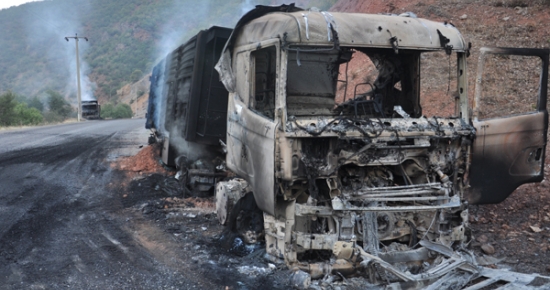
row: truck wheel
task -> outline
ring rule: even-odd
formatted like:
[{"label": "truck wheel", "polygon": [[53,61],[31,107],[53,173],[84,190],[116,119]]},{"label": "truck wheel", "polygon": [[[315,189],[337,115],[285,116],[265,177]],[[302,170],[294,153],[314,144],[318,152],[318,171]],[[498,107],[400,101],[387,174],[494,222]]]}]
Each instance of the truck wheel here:
[{"label": "truck wheel", "polygon": [[257,206],[252,193],[248,193],[242,198],[237,201],[232,210],[227,220],[227,226],[234,232],[238,233],[244,241],[249,244],[257,243],[259,240],[263,239],[264,231],[263,213]]}]

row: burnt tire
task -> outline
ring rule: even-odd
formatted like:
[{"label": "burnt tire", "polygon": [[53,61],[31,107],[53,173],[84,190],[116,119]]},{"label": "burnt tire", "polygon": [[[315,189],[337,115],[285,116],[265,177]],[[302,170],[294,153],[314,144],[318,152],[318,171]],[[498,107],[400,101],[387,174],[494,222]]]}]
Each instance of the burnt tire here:
[{"label": "burnt tire", "polygon": [[249,244],[253,244],[264,238],[264,228],[263,213],[256,204],[254,197],[252,193],[249,193],[235,203],[227,220],[227,224],[230,230],[238,234],[243,240],[245,242]]}]

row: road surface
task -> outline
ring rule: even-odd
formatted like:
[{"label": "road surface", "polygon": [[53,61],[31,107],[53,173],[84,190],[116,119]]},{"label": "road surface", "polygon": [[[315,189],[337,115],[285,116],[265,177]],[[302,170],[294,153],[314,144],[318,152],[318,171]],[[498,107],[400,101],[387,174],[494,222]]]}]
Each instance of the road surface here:
[{"label": "road surface", "polygon": [[[177,260],[176,254],[171,261],[162,257],[178,246],[169,243],[151,246],[153,250],[145,248],[143,243],[151,243],[151,237],[138,237],[135,220],[140,218],[125,213],[116,192],[120,176],[111,168],[110,163],[120,157],[137,153],[140,145],[146,145],[148,133],[144,128],[144,119],[132,120],[94,121],[17,130],[0,131],[0,219],[0,289],[57,289],[61,288],[78,289],[201,289],[213,286],[188,271],[181,271],[186,262]],[[162,233],[155,234],[155,227],[150,227],[151,236],[162,237]],[[139,228],[147,226],[147,221],[140,223]]]}]

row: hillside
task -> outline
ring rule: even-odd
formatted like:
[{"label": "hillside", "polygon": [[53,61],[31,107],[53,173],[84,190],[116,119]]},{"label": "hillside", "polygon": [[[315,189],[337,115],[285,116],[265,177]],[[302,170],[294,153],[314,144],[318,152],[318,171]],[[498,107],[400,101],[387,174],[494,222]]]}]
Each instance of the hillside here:
[{"label": "hillside", "polygon": [[[181,0],[159,0],[155,1],[139,0],[113,1],[107,0],[51,0],[39,2],[33,2],[0,11],[0,48],[0,67],[0,93],[10,90],[18,94],[29,97],[40,96],[47,90],[59,91],[74,103],[76,99],[76,77],[75,44],[72,38],[68,43],[64,38],[68,36],[87,36],[89,41],[80,38],[79,47],[81,63],[82,99],[98,98],[102,102],[108,101],[116,96],[116,91],[125,85],[138,81],[148,73],[156,62],[192,34],[213,25],[232,26],[241,15],[257,4],[277,4],[282,1],[266,0],[217,0],[203,1]],[[330,0],[301,0],[296,3],[304,7],[315,6],[327,9],[336,1]]]},{"label": "hillside", "polygon": [[[365,1],[339,0],[331,9],[332,11],[351,12],[400,14],[406,12],[413,12],[419,17],[442,22],[450,22],[460,30],[466,42],[471,42],[472,46],[471,55],[468,60],[470,97],[474,94],[475,75],[480,48],[485,46],[496,47],[517,47],[546,48],[550,47],[550,32],[547,28],[550,24],[550,1],[508,0],[495,0],[487,1],[475,0],[465,1],[455,0],[451,1],[435,0],[397,0],[387,1],[379,0]],[[449,98],[434,92],[447,92],[449,83],[446,77],[447,72],[440,67],[434,67],[427,70],[429,82],[429,92],[425,85],[423,92],[427,97],[422,100],[423,111],[428,116],[451,110]],[[350,68],[357,70],[361,68]]]}]

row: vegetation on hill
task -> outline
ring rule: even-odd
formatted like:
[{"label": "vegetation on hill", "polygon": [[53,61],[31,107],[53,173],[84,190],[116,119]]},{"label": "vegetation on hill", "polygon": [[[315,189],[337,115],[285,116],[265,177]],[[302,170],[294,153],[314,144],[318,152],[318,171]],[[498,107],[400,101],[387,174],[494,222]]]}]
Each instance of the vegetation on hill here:
[{"label": "vegetation on hill", "polygon": [[[108,0],[52,0],[50,1],[33,2],[0,11],[0,48],[0,67],[0,93],[8,91],[31,98],[37,97],[43,100],[47,97],[49,91],[56,91],[76,106],[76,61],[75,40],[70,38],[65,42],[65,37],[86,36],[89,41],[82,39],[78,41],[81,64],[82,100],[98,98],[102,102],[115,102],[116,91],[126,84],[134,82],[148,73],[156,62],[198,30],[205,29],[213,25],[232,27],[242,14],[259,4],[266,5],[281,4],[282,0],[215,0],[205,1],[183,0],[159,0],[155,1],[141,0],[114,1]],[[306,7],[315,6],[325,10],[331,7],[335,0],[300,0],[295,2],[299,6]]]},{"label": "vegetation on hill", "polygon": [[61,122],[70,117],[75,113],[69,104],[59,92],[49,90],[47,93],[47,111],[44,105],[37,97],[31,98],[25,98],[24,96],[18,95],[10,91],[8,91],[0,95],[0,126],[19,126],[36,125],[44,123]]},{"label": "vegetation on hill", "polygon": [[101,117],[103,118],[110,119],[131,118],[133,115],[132,109],[131,109],[130,105],[122,103],[116,104],[118,105],[113,105],[112,103],[108,103],[104,105],[103,105],[101,109]]}]

